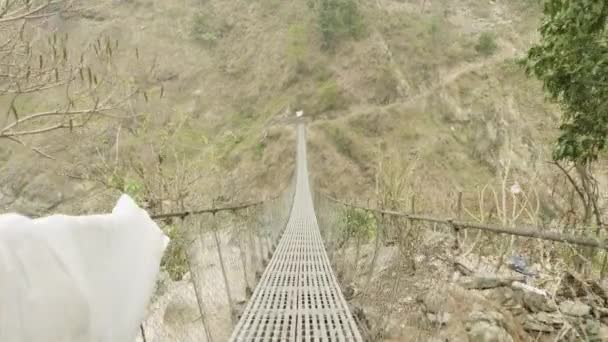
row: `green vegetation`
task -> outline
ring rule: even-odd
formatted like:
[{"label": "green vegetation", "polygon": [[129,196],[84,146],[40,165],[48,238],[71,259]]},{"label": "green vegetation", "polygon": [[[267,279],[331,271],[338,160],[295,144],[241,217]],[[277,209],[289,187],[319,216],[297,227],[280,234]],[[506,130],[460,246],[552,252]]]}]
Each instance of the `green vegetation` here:
[{"label": "green vegetation", "polygon": [[399,95],[399,82],[392,71],[388,67],[384,67],[379,70],[374,83],[374,100],[379,104],[387,104],[393,102]]},{"label": "green vegetation", "polygon": [[318,101],[316,110],[321,113],[327,111],[336,110],[344,107],[345,103],[344,99],[340,92],[340,90],[335,80],[328,80],[321,84],[317,91],[317,95]]},{"label": "green vegetation", "polygon": [[168,272],[169,275],[172,280],[177,281],[181,280],[184,275],[188,272],[188,258],[186,248],[184,241],[183,232],[179,231],[178,226],[174,224],[163,226],[163,231],[171,240],[165,252],[161,261],[161,267]]},{"label": "green vegetation", "polygon": [[287,56],[290,63],[295,66],[296,70],[300,73],[306,68],[306,62],[309,58],[308,49],[309,40],[307,27],[303,24],[293,24],[289,27],[288,34]]},{"label": "green vegetation", "polygon": [[224,22],[217,22],[217,19],[206,13],[196,13],[193,19],[191,33],[192,38],[200,42],[209,44],[213,44],[217,42],[225,34],[226,34],[229,28]]},{"label": "green vegetation", "polygon": [[497,48],[496,39],[494,33],[490,32],[483,32],[479,37],[475,48],[478,53],[486,56],[490,56],[495,52]]},{"label": "green vegetation", "polygon": [[264,150],[266,149],[266,143],[263,141],[259,141],[255,146],[255,154],[256,158],[260,159],[262,158],[264,154]]},{"label": "green vegetation", "polygon": [[540,29],[541,39],[539,43],[531,48],[528,53],[526,68],[529,74],[533,75],[543,82],[545,88],[551,99],[561,104],[564,110],[562,116],[561,133],[553,157],[557,160],[564,160],[584,164],[597,160],[601,152],[605,150],[608,138],[608,61],[606,57],[608,53],[607,31],[608,4],[603,0],[551,0],[544,3],[544,19]]},{"label": "green vegetation", "polygon": [[339,153],[347,157],[352,159],[354,158],[354,154],[352,150],[353,144],[351,138],[347,136],[345,132],[341,129],[337,127],[328,127],[327,131],[329,135],[336,147]]},{"label": "green vegetation", "polygon": [[345,240],[352,238],[360,239],[364,241],[374,238],[377,230],[377,221],[374,215],[370,212],[364,210],[352,208],[349,208],[344,210],[343,217],[344,223],[341,234]]},{"label": "green vegetation", "polygon": [[355,0],[321,0],[311,6],[316,7],[318,14],[318,24],[323,40],[322,48],[326,49],[332,49],[336,47],[342,39],[349,38],[360,38],[365,31],[365,27],[361,13]]},{"label": "green vegetation", "polygon": [[130,196],[137,202],[141,204],[142,198],[144,191],[144,185],[138,180],[132,179],[128,177],[122,176],[115,172],[115,173],[111,175],[107,181],[107,185],[111,188],[115,189]]}]

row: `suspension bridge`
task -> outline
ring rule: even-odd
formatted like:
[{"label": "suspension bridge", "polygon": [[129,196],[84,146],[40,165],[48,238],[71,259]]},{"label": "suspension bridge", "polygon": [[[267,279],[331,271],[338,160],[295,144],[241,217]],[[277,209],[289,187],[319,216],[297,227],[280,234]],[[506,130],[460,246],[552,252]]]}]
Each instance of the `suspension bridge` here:
[{"label": "suspension bridge", "polygon": [[333,271],[322,239],[314,209],[309,180],[304,125],[299,123],[297,142],[297,176],[293,205],[287,226],[268,265],[232,335],[231,341],[363,341]]},{"label": "suspension bridge", "polygon": [[[607,251],[608,245],[602,240],[524,225],[506,227],[498,223],[469,222],[462,219],[463,194],[454,195],[453,216],[441,217],[418,213],[412,195],[409,212],[400,212],[349,203],[313,191],[309,178],[305,126],[301,122],[297,126],[296,166],[292,184],[277,196],[266,200],[217,208],[152,215],[157,221],[181,217],[190,282],[195,293],[200,316],[192,319],[204,325],[193,335],[166,335],[170,340],[237,341],[345,341],[384,340],[390,329],[390,322],[404,322],[402,299],[412,295],[411,282],[405,274],[411,274],[433,260],[442,260],[446,269],[454,268],[457,255],[474,253],[479,258],[493,255],[505,246],[527,246],[533,240],[540,254],[555,242]],[[450,273],[425,271],[427,278],[449,282]],[[433,335],[433,329],[429,329],[424,336],[399,336],[398,340],[426,340]],[[429,234],[440,238],[426,245]],[[430,284],[413,284],[422,290]],[[142,336],[146,327],[156,323],[144,322]],[[475,230],[477,235],[466,233]]]}]

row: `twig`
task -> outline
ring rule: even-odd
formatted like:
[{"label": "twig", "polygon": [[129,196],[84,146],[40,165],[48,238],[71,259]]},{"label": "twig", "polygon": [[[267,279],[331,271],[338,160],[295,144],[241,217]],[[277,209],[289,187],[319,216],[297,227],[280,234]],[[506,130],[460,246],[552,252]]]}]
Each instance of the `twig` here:
[{"label": "twig", "polygon": [[144,328],[143,323],[141,323],[140,326],[141,335],[143,340],[143,342],[147,342],[146,336]]},{"label": "twig", "polygon": [[58,160],[54,157],[44,152],[38,148],[26,145],[25,143],[15,137],[9,136],[10,137],[5,137],[8,139],[27,148],[28,148],[46,158],[54,161]]}]

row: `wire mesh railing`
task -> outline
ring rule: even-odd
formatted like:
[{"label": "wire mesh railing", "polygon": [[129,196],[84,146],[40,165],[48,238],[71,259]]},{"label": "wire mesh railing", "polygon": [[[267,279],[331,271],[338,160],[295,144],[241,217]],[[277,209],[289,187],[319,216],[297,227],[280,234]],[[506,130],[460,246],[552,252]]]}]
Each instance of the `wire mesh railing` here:
[{"label": "wire mesh railing", "polygon": [[[154,332],[146,334],[160,340],[205,341],[224,341],[228,339],[271,256],[287,223],[293,199],[293,184],[281,192],[279,196],[262,202],[193,211],[156,215],[152,217],[159,220],[172,220],[174,228],[174,236],[165,256],[169,260],[165,266],[170,270],[177,268],[178,277],[184,277],[180,283],[182,287],[170,295],[183,297],[184,307],[188,306],[185,302],[196,302],[197,312],[181,312],[182,317],[176,318],[172,324],[167,324],[166,317],[148,319],[143,326],[143,336],[148,331]],[[180,302],[180,298],[173,298],[171,302]],[[146,338],[146,342],[151,342],[152,338]],[[175,323],[184,328],[175,327]],[[152,303],[152,311],[156,304]]]}]

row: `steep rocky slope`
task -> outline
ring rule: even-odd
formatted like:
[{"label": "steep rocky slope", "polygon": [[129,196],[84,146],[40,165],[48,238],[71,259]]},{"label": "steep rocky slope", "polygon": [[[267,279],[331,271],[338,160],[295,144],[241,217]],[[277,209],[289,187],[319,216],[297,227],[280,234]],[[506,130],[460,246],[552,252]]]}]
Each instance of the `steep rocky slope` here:
[{"label": "steep rocky slope", "polygon": [[[201,193],[212,191],[230,198],[244,198],[271,186],[277,174],[284,184],[290,176],[293,134],[287,124],[294,111],[302,108],[311,122],[312,166],[318,186],[343,197],[372,196],[379,163],[385,157],[401,160],[405,165],[416,161],[419,189],[433,183],[439,192],[458,187],[466,190],[493,179],[501,164],[510,159],[515,168],[527,174],[545,171],[548,147],[555,133],[557,110],[545,104],[539,84],[526,78],[516,62],[533,38],[540,11],[533,1],[520,0],[511,2],[385,0],[359,4],[363,29],[356,39],[342,38],[332,50],[322,49],[323,39],[318,28],[318,10],[309,2],[286,3],[270,0],[244,4],[236,1],[192,1],[164,2],[140,0],[118,2],[109,0],[87,9],[82,16],[56,22],[57,30],[70,32],[77,41],[87,41],[104,34],[118,38],[125,51],[118,62],[128,66],[136,48],[144,60],[137,81],[145,85],[163,86],[164,98],[146,106],[136,102],[134,110],[147,115],[144,133],[133,135],[123,131],[122,154],[152,154],[141,162],[151,169],[153,154],[168,146],[185,158],[205,178],[197,181]],[[103,138],[90,138],[104,152],[113,151],[118,128],[115,122],[106,127]],[[95,152],[72,149],[67,169],[81,162],[101,162]],[[495,36],[496,50],[483,54],[476,47],[483,32]],[[25,160],[18,165],[38,163],[39,156],[23,150],[9,160]],[[154,142],[156,152],[146,151],[141,135]],[[231,174],[223,186],[217,186],[217,175]],[[12,174],[5,183],[19,183],[19,175]],[[211,200],[205,195],[195,202]],[[132,181],[141,182],[135,174]]]}]

